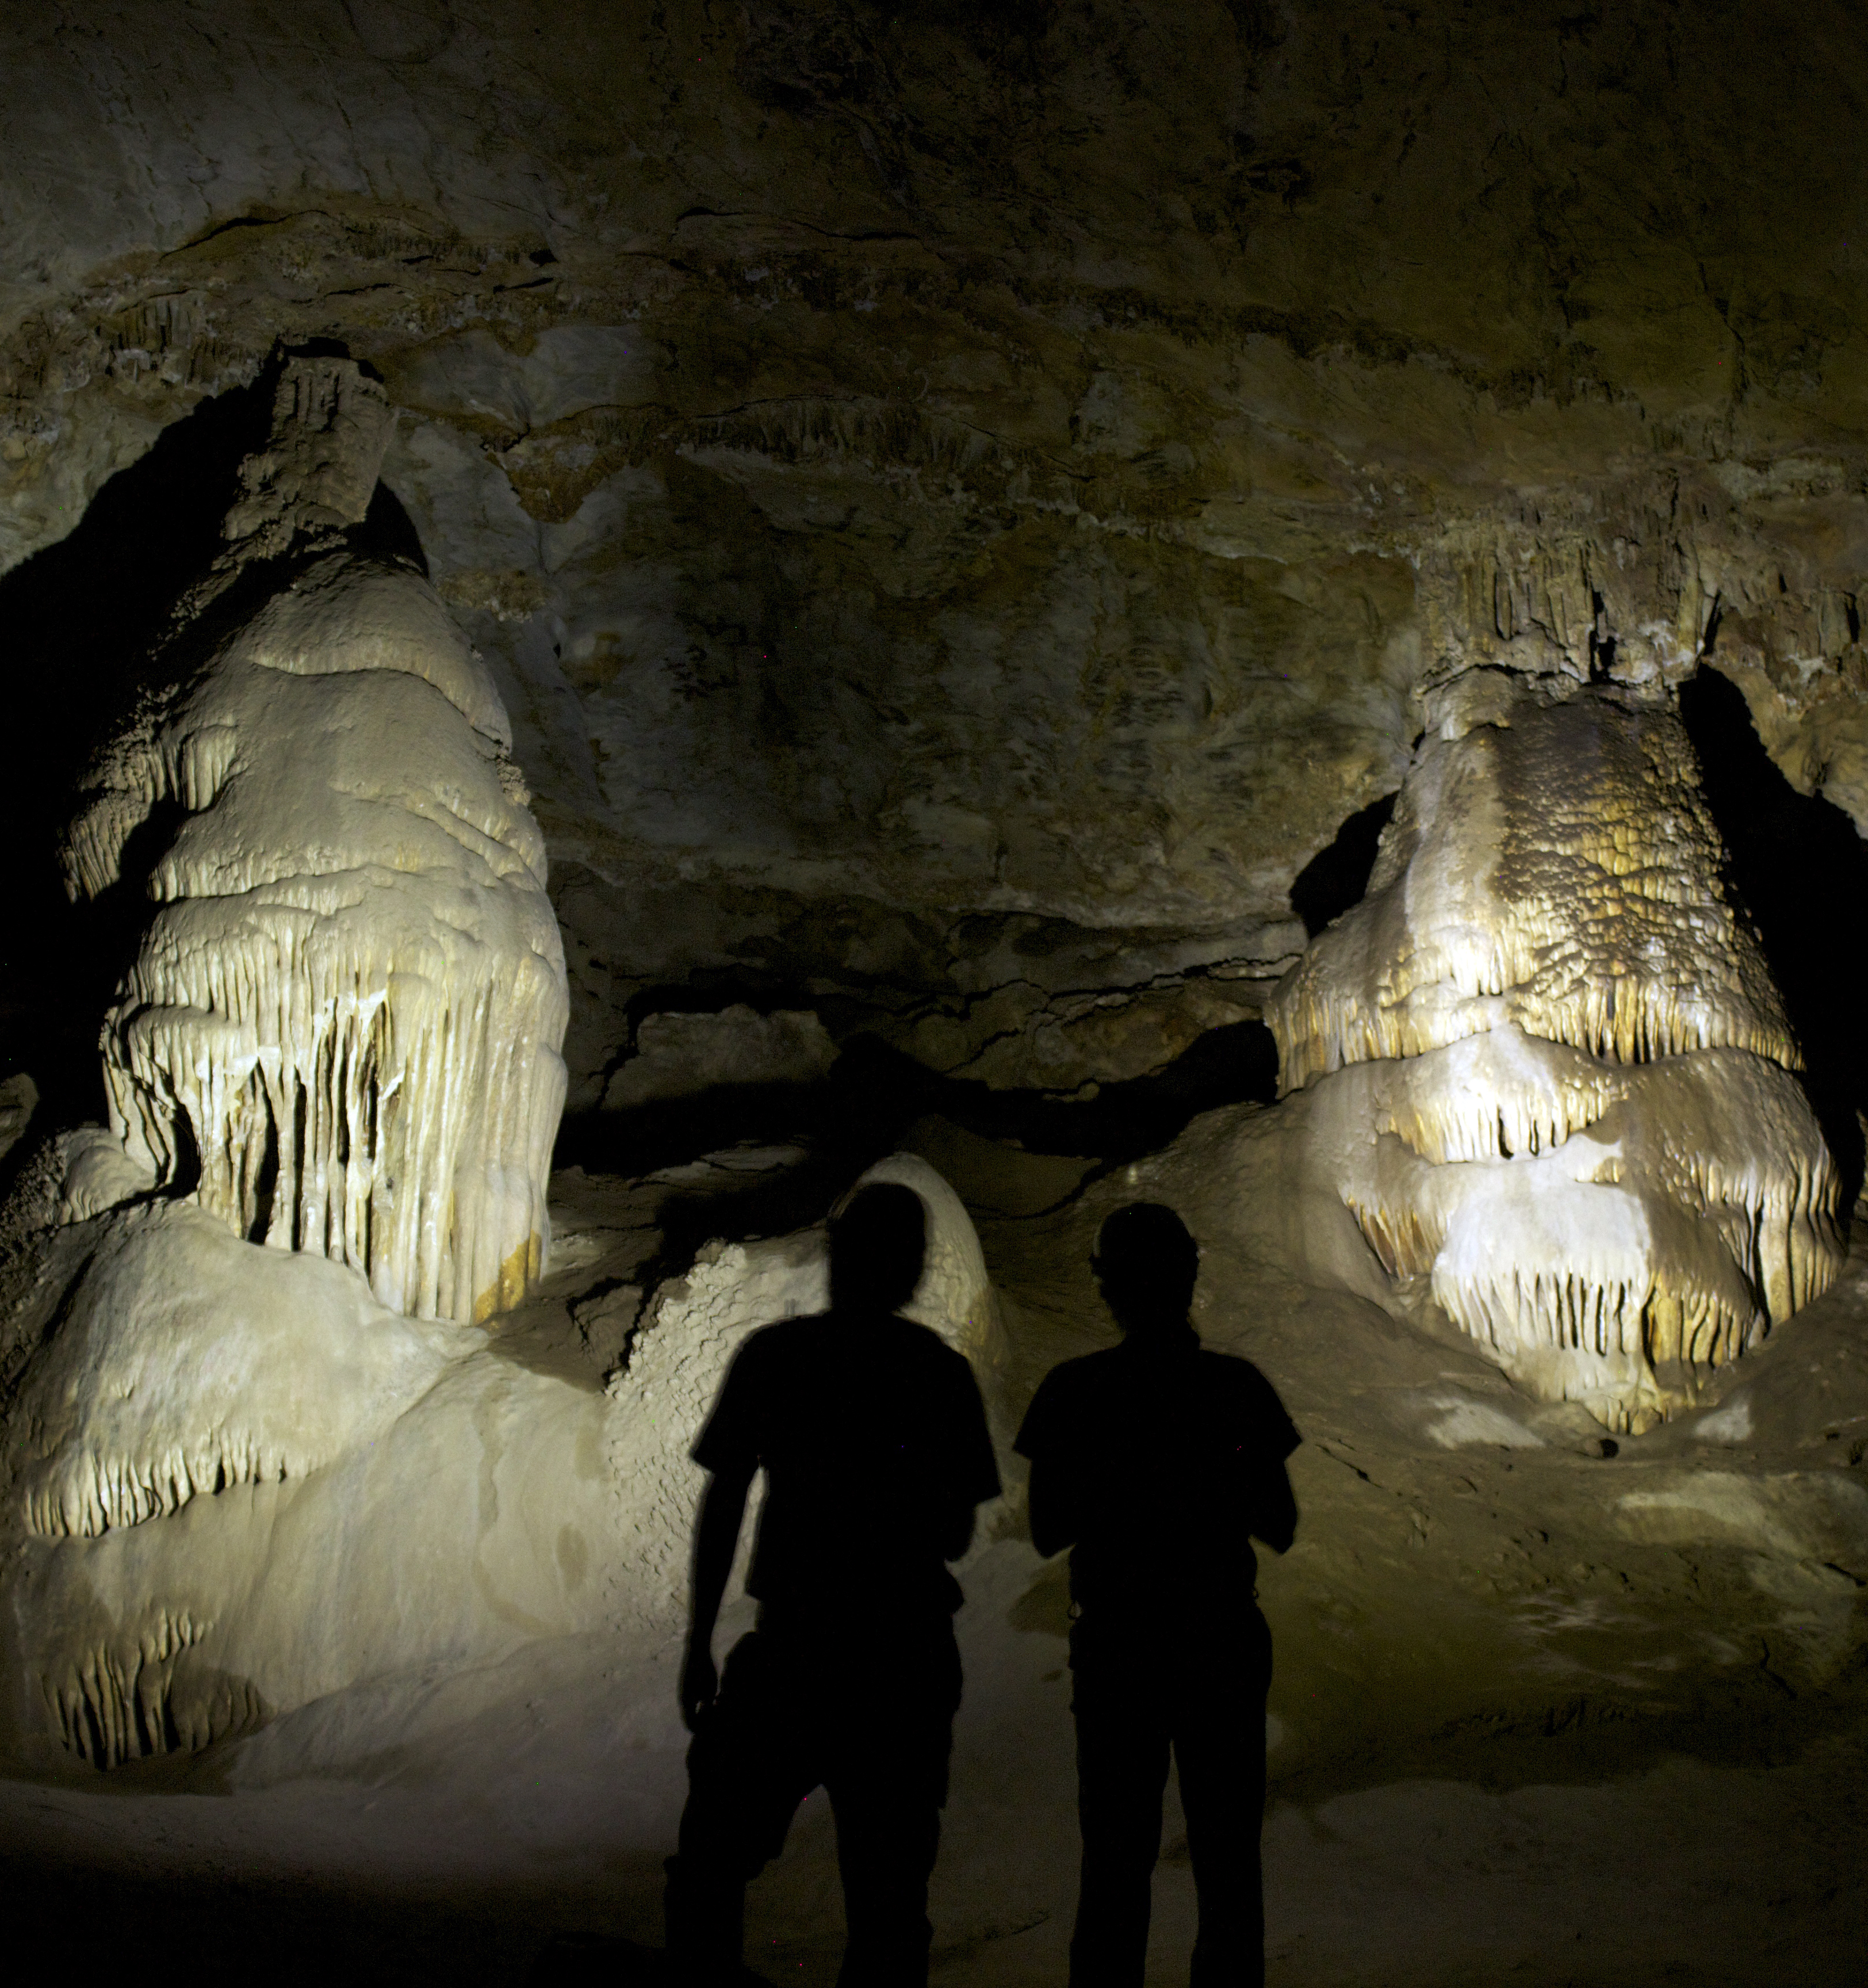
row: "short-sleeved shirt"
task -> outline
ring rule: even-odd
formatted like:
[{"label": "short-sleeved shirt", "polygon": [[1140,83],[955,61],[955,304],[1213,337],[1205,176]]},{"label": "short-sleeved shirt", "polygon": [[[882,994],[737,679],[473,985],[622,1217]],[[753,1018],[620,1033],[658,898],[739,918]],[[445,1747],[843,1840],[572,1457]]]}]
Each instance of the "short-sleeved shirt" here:
[{"label": "short-sleeved shirt", "polygon": [[1166,1349],[1129,1343],[1059,1364],[1040,1384],[1014,1446],[1046,1476],[1074,1533],[1070,1591],[1086,1614],[1138,1610],[1174,1615],[1226,1611],[1251,1603],[1257,1573],[1249,1536],[1275,1526],[1266,1499],[1300,1439],[1272,1386],[1249,1361],[1204,1349],[1190,1330],[1184,1344]]},{"label": "short-sleeved shirt", "polygon": [[927,1327],[890,1314],[831,1313],[778,1322],[758,1330],[741,1346],[692,1455],[708,1471],[765,1469],[768,1489],[746,1587],[770,1612],[875,1620],[951,1614],[962,1598],[942,1552],[958,1515],[998,1495],[1000,1483],[978,1386],[968,1362]]}]

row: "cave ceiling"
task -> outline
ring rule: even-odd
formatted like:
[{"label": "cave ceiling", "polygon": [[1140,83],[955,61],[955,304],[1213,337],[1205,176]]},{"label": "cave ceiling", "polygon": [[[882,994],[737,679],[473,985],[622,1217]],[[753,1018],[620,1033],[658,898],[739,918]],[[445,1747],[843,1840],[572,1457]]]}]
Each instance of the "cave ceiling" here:
[{"label": "cave ceiling", "polygon": [[[1856,591],[1868,556],[1868,244],[1860,19],[1843,5],[1281,5],[1272,0],[612,5],[456,0],[221,0],[11,9],[0,189],[0,563],[16,590],[117,476],[157,505],[189,499],[157,439],[257,382],[276,349],[333,341],[377,371],[397,414],[383,469],[436,583],[495,672],[546,841],[573,980],[572,1105],[594,1104],[643,1006],[817,1007],[834,1036],[870,1029],[937,1070],[1062,1090],[1158,1068],[1207,1028],[1251,1016],[1306,942],[1292,884],[1348,818],[1400,787],[1436,674],[1486,660],[1640,682],[1711,664],[1735,681],[1779,769],[1868,826],[1868,705]],[[42,638],[12,668],[47,681],[69,668]]]}]

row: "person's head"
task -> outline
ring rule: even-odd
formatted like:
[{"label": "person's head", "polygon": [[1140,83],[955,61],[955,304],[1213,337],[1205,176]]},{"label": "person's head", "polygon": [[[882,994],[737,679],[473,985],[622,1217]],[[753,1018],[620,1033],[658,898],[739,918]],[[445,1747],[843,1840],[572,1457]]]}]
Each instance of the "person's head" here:
[{"label": "person's head", "polygon": [[1136,1202],[1119,1209],[1106,1219],[1099,1232],[1091,1261],[1105,1300],[1125,1334],[1137,1339],[1177,1331],[1187,1325],[1198,1270],[1198,1246],[1178,1215],[1162,1203]]},{"label": "person's head", "polygon": [[921,1276],[925,1256],[925,1215],[920,1196],[904,1185],[884,1182],[862,1188],[832,1221],[829,1232],[831,1300],[835,1307],[897,1310],[910,1299]]}]

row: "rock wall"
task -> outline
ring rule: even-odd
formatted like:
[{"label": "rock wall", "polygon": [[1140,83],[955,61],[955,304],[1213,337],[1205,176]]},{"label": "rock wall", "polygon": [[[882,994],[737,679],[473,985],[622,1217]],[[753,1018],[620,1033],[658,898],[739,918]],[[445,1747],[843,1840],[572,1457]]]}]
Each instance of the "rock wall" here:
[{"label": "rock wall", "polygon": [[[1420,721],[1411,691],[1449,654],[1560,652],[1620,673],[1700,654],[1739,677],[1789,776],[1860,814],[1857,591],[1868,535],[1853,299],[1868,225],[1847,161],[1863,134],[1829,83],[1861,59],[1860,20],[1839,5],[1614,15],[1570,7],[1305,9],[1269,0],[907,9],[836,0],[742,10],[302,6],[280,42],[257,0],[210,38],[172,32],[133,4],[90,11],[82,33],[4,29],[22,115],[2,140],[9,272],[0,289],[0,565],[55,540],[167,423],[253,375],[279,336],[337,337],[382,371],[400,414],[386,468],[508,707],[549,845],[573,981],[573,1102],[593,1104],[630,1053],[629,1002],[821,1008],[835,1034],[871,1029],[942,1070],[1062,1090],[1160,1067],[1225,1009],[1245,1016],[1303,944],[1286,893],[1346,816],[1399,785]],[[1820,121],[1759,111],[1820,100]]]}]

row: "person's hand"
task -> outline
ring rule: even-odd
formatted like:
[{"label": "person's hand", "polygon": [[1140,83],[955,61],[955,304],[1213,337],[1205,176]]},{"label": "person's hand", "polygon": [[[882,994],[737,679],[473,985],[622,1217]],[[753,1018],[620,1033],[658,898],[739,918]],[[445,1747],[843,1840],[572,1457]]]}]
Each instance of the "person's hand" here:
[{"label": "person's hand", "polygon": [[701,1718],[714,1702],[718,1690],[718,1675],[709,1648],[704,1643],[691,1646],[684,1664],[680,1685],[680,1699],[684,1722],[691,1732],[697,1730]]}]

